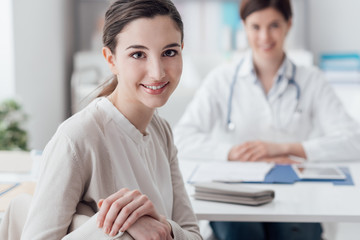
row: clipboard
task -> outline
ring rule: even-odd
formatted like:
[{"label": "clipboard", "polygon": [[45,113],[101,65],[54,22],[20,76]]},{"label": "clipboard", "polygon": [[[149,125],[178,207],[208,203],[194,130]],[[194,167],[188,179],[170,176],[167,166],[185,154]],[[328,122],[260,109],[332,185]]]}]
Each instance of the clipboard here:
[{"label": "clipboard", "polygon": [[340,170],[345,174],[346,178],[337,180],[338,179],[310,179],[312,180],[304,179],[300,179],[296,174],[291,165],[276,165],[267,175],[263,183],[267,183],[274,184],[272,183],[287,184],[292,184],[299,181],[308,182],[330,182],[334,184],[335,185],[354,185],[354,184],[350,171],[348,167],[339,167]]}]

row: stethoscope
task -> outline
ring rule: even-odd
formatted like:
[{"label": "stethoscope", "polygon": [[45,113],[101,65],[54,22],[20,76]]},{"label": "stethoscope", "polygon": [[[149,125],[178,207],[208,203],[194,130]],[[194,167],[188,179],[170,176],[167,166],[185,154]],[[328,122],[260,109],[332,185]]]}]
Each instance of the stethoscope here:
[{"label": "stethoscope", "polygon": [[[227,129],[230,131],[234,131],[236,126],[235,125],[231,118],[232,106],[233,95],[236,82],[237,82],[239,70],[242,65],[244,61],[244,57],[236,67],[235,73],[234,73],[232,82],[231,83],[230,88],[230,92],[228,101],[227,122]],[[296,69],[296,65],[290,61],[292,65],[292,75],[289,81],[288,82],[289,86],[291,83],[296,89],[296,99],[297,103],[296,104],[294,113],[299,112],[297,113],[301,113],[301,111],[298,107],[301,94],[300,86],[298,84],[295,80]],[[288,123],[290,123],[292,119],[291,117]],[[281,98],[283,94],[282,94],[278,96]]]}]

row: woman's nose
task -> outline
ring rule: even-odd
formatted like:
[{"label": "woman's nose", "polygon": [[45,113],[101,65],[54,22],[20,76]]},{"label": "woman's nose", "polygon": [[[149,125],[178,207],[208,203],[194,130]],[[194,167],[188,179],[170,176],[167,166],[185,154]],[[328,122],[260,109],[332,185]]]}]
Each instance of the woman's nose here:
[{"label": "woman's nose", "polygon": [[262,29],[260,32],[260,38],[261,40],[266,42],[267,41],[268,41],[270,37],[270,33],[268,29]]},{"label": "woman's nose", "polygon": [[162,59],[152,59],[149,65],[148,70],[149,77],[154,80],[158,80],[156,81],[163,79],[165,76],[165,71],[164,66],[161,60]]}]

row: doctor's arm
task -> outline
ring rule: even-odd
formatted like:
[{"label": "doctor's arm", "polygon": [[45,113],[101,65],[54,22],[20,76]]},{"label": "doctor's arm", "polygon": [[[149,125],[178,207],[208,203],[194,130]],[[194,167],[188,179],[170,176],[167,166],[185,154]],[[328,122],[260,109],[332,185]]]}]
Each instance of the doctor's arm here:
[{"label": "doctor's arm", "polygon": [[302,144],[305,150],[308,160],[324,161],[339,160],[358,160],[360,155],[360,124],[350,117],[332,88],[321,75],[317,80],[316,90],[314,94],[316,96],[313,102],[314,115],[313,124],[316,128],[322,132],[321,136],[304,141]]},{"label": "doctor's arm", "polygon": [[290,159],[289,156],[296,156],[302,158],[307,158],[303,147],[301,143],[279,143],[260,141],[250,141],[242,144],[236,145],[232,147],[228,155],[228,161],[262,161],[280,163],[288,164],[297,163],[297,161]]},{"label": "doctor's arm", "polygon": [[[204,81],[203,85],[201,87],[196,93],[174,130],[174,137],[175,143],[179,151],[179,158],[185,158],[223,160],[227,160],[228,153],[232,145],[224,142],[220,139],[213,136],[213,131],[216,125],[221,124],[223,116],[226,114],[227,99],[229,89],[224,83],[223,74],[218,72],[212,72]],[[227,125],[223,124],[224,130]]]}]

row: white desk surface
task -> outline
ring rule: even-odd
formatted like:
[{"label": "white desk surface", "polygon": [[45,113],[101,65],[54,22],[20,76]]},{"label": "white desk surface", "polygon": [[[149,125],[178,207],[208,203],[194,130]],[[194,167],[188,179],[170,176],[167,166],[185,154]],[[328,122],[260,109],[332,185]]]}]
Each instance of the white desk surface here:
[{"label": "white desk surface", "polygon": [[[249,206],[206,201],[196,200],[190,196],[194,211],[199,220],[228,221],[252,221],[256,222],[260,221],[277,222],[360,222],[360,163],[348,162],[344,162],[336,165],[349,167],[355,185],[351,186],[336,186],[331,183],[300,182],[293,184],[243,184],[249,186],[263,189],[268,188],[275,191],[275,199],[270,203],[260,206],[253,207]],[[197,162],[181,160],[180,165],[185,182],[197,164]],[[194,190],[191,185],[186,184],[188,192],[191,195]],[[3,214],[4,213],[0,213],[0,221]]]},{"label": "white desk surface", "polygon": [[[348,162],[336,164],[339,166],[349,166],[354,183],[352,186],[337,186],[330,183],[300,182],[293,184],[244,184],[252,187],[264,189],[271,189],[275,191],[275,199],[270,203],[260,206],[255,207],[242,205],[196,200],[192,197],[190,197],[194,211],[199,220],[226,221],[239,221],[256,222],[260,221],[265,222],[360,222],[360,163]],[[182,171],[185,182],[197,164],[191,161],[180,160],[180,167]],[[190,195],[195,191],[190,184],[185,184]]]}]

